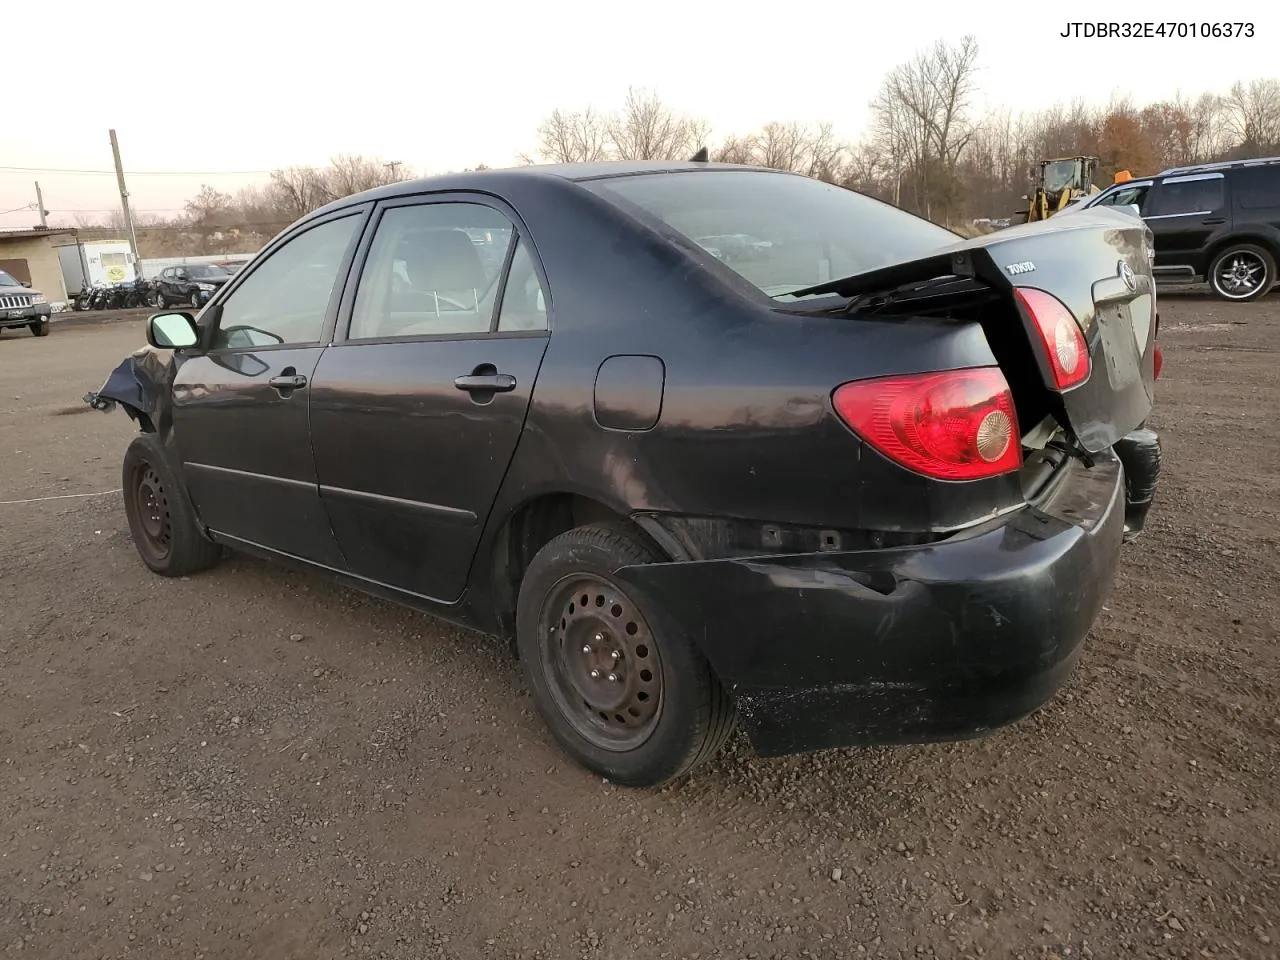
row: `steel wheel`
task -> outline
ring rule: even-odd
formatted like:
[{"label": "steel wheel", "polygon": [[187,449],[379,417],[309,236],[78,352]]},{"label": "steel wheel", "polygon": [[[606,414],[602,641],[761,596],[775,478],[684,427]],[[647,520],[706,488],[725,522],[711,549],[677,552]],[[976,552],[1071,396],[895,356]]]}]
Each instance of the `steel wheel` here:
[{"label": "steel wheel", "polygon": [[173,532],[169,500],[163,481],[151,464],[142,461],[137,467],[132,491],[138,520],[138,539],[137,548],[148,559],[160,564],[167,558],[171,549]]},{"label": "steel wheel", "polygon": [[1215,291],[1225,298],[1233,300],[1243,300],[1252,298],[1264,290],[1271,280],[1269,265],[1263,256],[1251,249],[1239,248],[1227,252],[1218,259],[1214,266],[1212,280]]},{"label": "steel wheel", "polygon": [[663,706],[663,676],[660,654],[646,619],[622,590],[602,577],[582,574],[563,579],[548,594],[541,607],[539,630],[543,665],[551,693],[563,715],[579,735],[601,749],[619,752],[633,750],[649,739],[660,718]]}]

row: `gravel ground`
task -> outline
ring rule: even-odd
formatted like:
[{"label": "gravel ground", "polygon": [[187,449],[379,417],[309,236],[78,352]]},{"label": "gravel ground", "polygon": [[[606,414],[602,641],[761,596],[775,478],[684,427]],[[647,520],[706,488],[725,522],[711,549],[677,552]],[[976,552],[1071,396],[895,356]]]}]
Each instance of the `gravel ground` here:
[{"label": "gravel ground", "polygon": [[123,413],[96,414],[80,401],[143,336],[137,318],[60,319],[48,339],[7,332],[0,341],[0,522],[7,574],[0,582],[0,955],[17,957],[522,958],[1142,957],[1273,958],[1280,955],[1280,838],[1277,619],[1280,410],[1280,296],[1251,306],[1169,295],[1161,308],[1166,364],[1154,423],[1166,439],[1166,472],[1146,537],[1127,548],[1120,579],[1070,686],[1034,717],[980,741],[948,746],[831,752],[764,761],[739,744],[700,774],[658,792],[615,789],[566,762],[535,718],[516,664],[485,639],[255,559],[235,558],[192,580],[166,581],[148,574],[130,544],[119,494],[19,503],[30,498],[112,491],[132,426]]}]

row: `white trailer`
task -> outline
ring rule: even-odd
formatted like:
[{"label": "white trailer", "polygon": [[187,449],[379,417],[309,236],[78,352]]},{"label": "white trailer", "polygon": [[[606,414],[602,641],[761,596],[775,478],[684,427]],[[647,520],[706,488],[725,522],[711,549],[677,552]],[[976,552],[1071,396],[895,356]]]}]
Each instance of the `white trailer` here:
[{"label": "white trailer", "polygon": [[99,240],[95,241],[73,241],[57,247],[62,272],[68,297],[74,297],[87,286],[130,282],[136,279],[134,258],[129,243],[124,240]]}]

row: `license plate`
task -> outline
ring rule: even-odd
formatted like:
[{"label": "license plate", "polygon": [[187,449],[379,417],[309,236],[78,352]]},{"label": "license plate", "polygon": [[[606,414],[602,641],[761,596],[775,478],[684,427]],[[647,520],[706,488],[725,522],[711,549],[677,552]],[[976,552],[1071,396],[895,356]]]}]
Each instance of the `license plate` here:
[{"label": "license plate", "polygon": [[27,311],[20,309],[14,309],[10,310],[8,314],[11,319],[15,319],[23,317]]},{"label": "license plate", "polygon": [[1132,321],[1126,308],[1119,305],[1107,308],[1099,309],[1096,315],[1107,360],[1107,375],[1113,389],[1121,389],[1132,383],[1140,377],[1139,357],[1132,329]]}]

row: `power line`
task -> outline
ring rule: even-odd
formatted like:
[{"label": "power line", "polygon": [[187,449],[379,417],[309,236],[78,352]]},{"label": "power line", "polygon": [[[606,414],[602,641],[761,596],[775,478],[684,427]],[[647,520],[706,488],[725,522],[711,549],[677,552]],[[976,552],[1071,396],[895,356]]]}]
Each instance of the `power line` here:
[{"label": "power line", "polygon": [[[185,177],[208,176],[256,176],[272,174],[272,170],[234,170],[232,171],[127,171],[129,176],[176,176]],[[66,168],[47,168],[12,166],[0,166],[0,172],[41,173],[81,175],[115,175],[115,170],[72,169]]]}]

